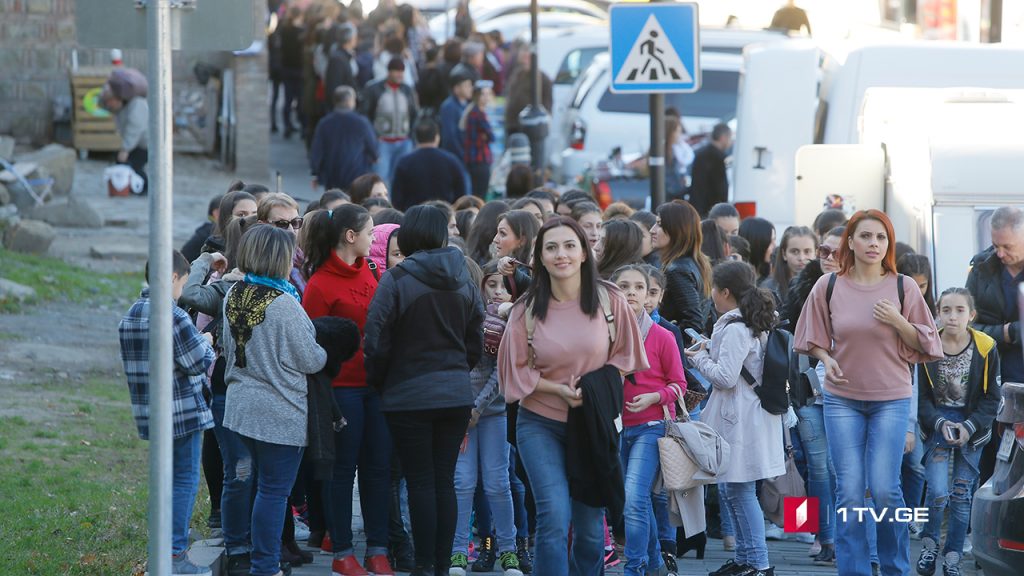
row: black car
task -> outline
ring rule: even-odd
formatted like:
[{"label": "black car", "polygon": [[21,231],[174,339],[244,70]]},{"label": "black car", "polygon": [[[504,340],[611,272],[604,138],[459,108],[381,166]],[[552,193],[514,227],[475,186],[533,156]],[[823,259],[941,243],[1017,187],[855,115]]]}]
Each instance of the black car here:
[{"label": "black car", "polygon": [[974,497],[971,520],[973,551],[976,560],[986,576],[1024,576],[1024,384],[1005,382],[1001,388],[1002,398],[997,416],[997,429],[1002,431],[994,475],[977,492]]}]

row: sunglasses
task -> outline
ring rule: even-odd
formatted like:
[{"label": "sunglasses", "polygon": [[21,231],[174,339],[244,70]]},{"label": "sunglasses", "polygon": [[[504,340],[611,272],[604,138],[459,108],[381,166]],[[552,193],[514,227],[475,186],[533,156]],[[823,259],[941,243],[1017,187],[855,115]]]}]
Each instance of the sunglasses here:
[{"label": "sunglasses", "polygon": [[304,222],[302,217],[297,217],[291,220],[278,220],[269,223],[278,228],[286,230],[290,227],[296,230],[300,229]]},{"label": "sunglasses", "polygon": [[823,245],[818,247],[817,254],[820,259],[828,259],[837,257],[839,250],[837,249],[833,249],[827,246]]}]

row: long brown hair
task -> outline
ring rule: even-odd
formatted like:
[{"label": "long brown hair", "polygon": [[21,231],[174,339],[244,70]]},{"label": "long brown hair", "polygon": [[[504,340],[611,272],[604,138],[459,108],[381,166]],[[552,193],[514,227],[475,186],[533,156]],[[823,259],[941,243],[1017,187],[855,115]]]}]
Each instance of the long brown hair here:
[{"label": "long brown hair", "polygon": [[682,200],[675,200],[659,207],[658,214],[662,231],[668,235],[670,243],[661,250],[661,258],[663,269],[667,269],[675,260],[686,257],[692,258],[696,263],[701,273],[705,297],[710,296],[711,286],[711,267],[709,259],[702,251],[703,236],[699,214],[691,204]]},{"label": "long brown hair", "polygon": [[539,230],[534,246],[534,271],[531,285],[524,297],[526,306],[531,307],[534,316],[541,322],[545,320],[552,294],[550,275],[543,264],[544,237],[550,231],[559,227],[569,227],[576,236],[585,257],[581,265],[580,307],[583,313],[592,318],[597,314],[599,307],[598,285],[601,281],[598,275],[594,256],[582,227],[573,219],[557,215],[548,220]]},{"label": "long brown hair", "polygon": [[885,213],[875,209],[856,211],[848,222],[840,245],[838,258],[840,265],[839,275],[847,274],[855,265],[855,255],[849,245],[849,240],[854,236],[860,223],[866,220],[874,220],[882,224],[888,237],[886,252],[881,263],[884,270],[888,273],[898,274],[895,255],[896,242],[894,229],[890,219]]}]

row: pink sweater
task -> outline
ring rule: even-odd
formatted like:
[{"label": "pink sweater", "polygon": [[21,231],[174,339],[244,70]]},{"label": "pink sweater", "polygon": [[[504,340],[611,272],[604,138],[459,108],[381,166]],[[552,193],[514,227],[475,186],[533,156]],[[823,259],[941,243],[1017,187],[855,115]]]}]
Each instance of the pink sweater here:
[{"label": "pink sweater", "polygon": [[[662,420],[664,416],[662,407],[667,406],[672,417],[675,418],[675,401],[679,398],[678,393],[685,393],[686,383],[679,349],[672,334],[661,326],[653,324],[643,344],[651,367],[647,370],[635,374],[635,385],[628,380],[625,382],[624,399],[627,403],[632,401],[635,396],[656,391],[661,397],[659,402],[638,413],[634,413],[624,408],[623,413],[623,424],[627,427],[641,425],[648,422]],[[679,388],[673,387],[668,384],[677,384]]]},{"label": "pink sweater", "polygon": [[608,287],[618,335],[616,341],[609,350],[608,324],[600,310],[591,318],[583,314],[578,301],[559,302],[552,299],[544,322],[537,321],[534,334],[535,368],[529,368],[527,338],[524,315],[525,305],[521,300],[512,310],[498,353],[499,382],[507,402],[521,401],[521,407],[543,417],[562,422],[567,422],[568,406],[561,397],[535,391],[541,377],[556,383],[568,383],[610,363],[626,374],[644,370],[649,367],[638,323],[621,293],[616,288]]},{"label": "pink sweater", "polygon": [[829,275],[825,274],[815,285],[803,308],[794,337],[794,349],[806,354],[813,346],[829,350],[849,383],[839,387],[826,380],[825,388],[828,393],[855,400],[885,401],[912,397],[910,364],[932,361],[944,356],[934,321],[920,292],[912,279],[904,278],[905,298],[902,314],[915,328],[923,353],[910,348],[899,337],[895,329],[874,319],[873,308],[880,299],[887,299],[899,306],[896,275],[890,274],[877,284],[870,286],[856,284],[846,276],[837,277],[830,305],[825,303]]}]

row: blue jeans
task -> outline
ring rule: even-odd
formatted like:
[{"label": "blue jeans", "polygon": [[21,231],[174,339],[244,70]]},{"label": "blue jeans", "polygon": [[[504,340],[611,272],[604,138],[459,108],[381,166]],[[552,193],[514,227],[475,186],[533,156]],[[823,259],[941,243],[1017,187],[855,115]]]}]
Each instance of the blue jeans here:
[{"label": "blue jeans", "polygon": [[823,405],[812,404],[795,410],[798,416],[798,431],[803,447],[808,470],[808,495],[819,498],[819,528],[818,539],[823,544],[834,544],[836,516],[835,512],[836,474],[829,452],[824,420]]},{"label": "blue jeans", "polygon": [[227,555],[236,555],[250,552],[252,548],[250,530],[251,526],[252,502],[254,494],[253,469],[249,449],[240,434],[223,427],[226,395],[213,395],[212,410],[215,423],[214,431],[218,440],[224,466],[224,475],[221,505],[222,529]]},{"label": "blue jeans", "polygon": [[727,536],[736,537],[737,533],[733,518],[735,514],[730,510],[730,505],[725,496],[726,489],[724,483],[718,483],[717,497],[719,501],[720,515],[720,521],[721,525],[720,530],[723,539]]},{"label": "blue jeans", "polygon": [[[459,454],[455,472],[455,489],[458,506],[458,519],[451,553],[466,553],[471,536],[470,519],[478,480],[482,478],[485,493],[494,526],[499,552],[516,550],[516,532],[509,474],[509,445],[507,441],[507,417],[503,414],[481,417],[475,427],[469,431],[465,451]],[[477,526],[486,529],[481,522]]]},{"label": "blue jeans", "polygon": [[909,531],[906,523],[892,521],[892,511],[905,506],[899,477],[910,406],[910,398],[887,401],[857,401],[825,393],[824,410],[826,434],[837,477],[837,514],[836,553],[839,576],[871,576],[867,523],[875,523],[868,513],[862,519],[852,508],[864,508],[866,490],[870,489],[875,509],[889,509],[889,515],[876,524],[877,536],[877,549],[881,571],[884,576],[905,576],[909,569]]},{"label": "blue jeans", "polygon": [[663,490],[656,493],[652,494],[652,503],[657,524],[657,529],[659,542],[659,546],[663,546],[670,541],[673,545],[668,549],[672,552],[676,541],[677,528],[671,524],[669,513],[667,492]]},{"label": "blue jeans", "polygon": [[411,139],[406,138],[402,140],[394,142],[389,142],[382,140],[378,140],[378,160],[374,166],[374,170],[384,181],[390,191],[392,181],[399,159],[406,154],[413,150],[413,144]]},{"label": "blue jeans", "polygon": [[661,420],[625,428],[622,434],[620,452],[625,474],[625,503],[624,514],[625,542],[624,553],[626,560],[624,576],[644,576],[647,571],[657,571],[661,565],[658,524],[654,511],[651,494],[660,465],[657,440],[665,434],[665,426]]},{"label": "blue jeans", "polygon": [[[982,451],[969,444],[963,447],[950,447],[940,432],[935,432],[929,439],[929,445],[925,452],[925,465],[927,481],[927,504],[929,508],[929,518],[922,535],[938,543],[940,539],[942,521],[947,504],[950,512],[943,555],[949,552],[955,552],[962,555],[964,542],[970,519],[974,484],[979,475],[979,462]],[[948,419],[954,422],[965,421],[963,411],[940,408],[940,412]],[[953,487],[949,488],[949,477],[950,459],[952,463]]]},{"label": "blue jeans", "polygon": [[173,450],[172,549],[173,555],[180,555],[188,549],[189,541],[189,528],[198,490],[200,477],[201,445],[202,432],[193,432],[183,437],[173,439]]},{"label": "blue jeans", "polygon": [[274,576],[280,571],[280,556],[281,538],[287,506],[287,499],[295,482],[303,451],[302,447],[281,445],[261,441],[243,436],[252,456],[253,465],[257,472],[257,492],[252,508],[252,537],[251,576]]},{"label": "blue jeans", "polygon": [[916,507],[921,505],[925,484],[925,468],[923,462],[925,447],[919,431],[919,427],[915,427],[916,438],[914,447],[912,451],[904,455],[901,470],[901,476],[904,499],[908,507]]},{"label": "blue jeans", "polygon": [[736,533],[736,550],[734,562],[759,569],[765,569],[770,567],[765,534],[765,520],[756,493],[756,481],[737,483],[719,483],[719,488],[724,494]]},{"label": "blue jeans", "polygon": [[387,554],[390,505],[390,472],[392,443],[387,423],[380,409],[380,398],[377,392],[367,387],[355,388],[333,388],[335,401],[347,420],[347,425],[335,434],[336,457],[328,494],[329,526],[335,559],[354,554],[352,527],[353,490],[357,467],[358,473],[360,502],[367,541],[367,556]]},{"label": "blue jeans", "polygon": [[517,538],[527,538],[529,535],[529,518],[526,503],[526,489],[525,485],[516,473],[516,459],[517,449],[513,446],[509,445],[510,449],[508,474],[510,482],[510,489],[512,494],[515,523]]},{"label": "blue jeans", "polygon": [[[566,424],[540,416],[520,407],[517,422],[517,443],[535,498],[537,513],[536,543],[533,576],[597,576],[603,573],[604,550],[603,509],[585,505],[570,498],[566,464]],[[568,545],[568,533],[570,522],[573,527],[571,558],[567,557]]]}]

